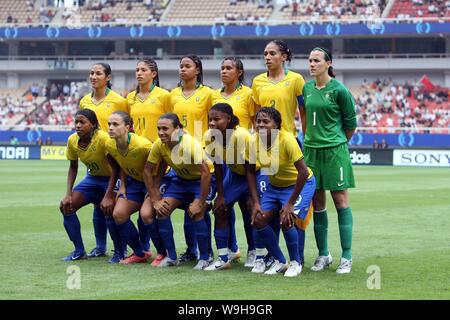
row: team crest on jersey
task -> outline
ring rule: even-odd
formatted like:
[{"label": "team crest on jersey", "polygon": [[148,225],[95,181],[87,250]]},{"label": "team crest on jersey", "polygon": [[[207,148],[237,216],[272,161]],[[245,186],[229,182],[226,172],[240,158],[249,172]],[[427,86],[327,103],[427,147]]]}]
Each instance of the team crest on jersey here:
[{"label": "team crest on jersey", "polygon": [[325,98],[329,100],[331,100],[331,96],[329,92],[328,92],[326,93],[325,94]]},{"label": "team crest on jersey", "polygon": [[94,146],[92,146],[91,150],[92,152],[96,152],[96,147]]},{"label": "team crest on jersey", "polygon": [[200,103],[200,97],[196,97],[196,102],[199,103]]},{"label": "team crest on jersey", "polygon": [[110,103],[108,101],[106,104],[107,109],[108,108],[110,108]]},{"label": "team crest on jersey", "polygon": [[236,100],[239,101],[240,101],[240,96],[238,96],[240,95],[236,96]]},{"label": "team crest on jersey", "polygon": [[151,104],[155,104],[156,100],[155,99],[151,99]]},{"label": "team crest on jersey", "polygon": [[286,80],[285,85],[287,88],[290,84],[290,82],[288,81],[287,82]]}]

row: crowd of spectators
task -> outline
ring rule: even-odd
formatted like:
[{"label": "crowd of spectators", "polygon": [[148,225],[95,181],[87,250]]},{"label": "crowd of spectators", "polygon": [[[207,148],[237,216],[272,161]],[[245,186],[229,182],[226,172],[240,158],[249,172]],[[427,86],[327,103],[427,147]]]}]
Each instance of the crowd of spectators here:
[{"label": "crowd of spectators", "polygon": [[[412,0],[412,11],[405,12],[401,12],[397,13],[397,18],[406,19],[412,17],[424,17],[431,16],[444,17],[449,16],[450,12],[450,0]],[[400,2],[406,2],[411,0],[400,0]]]},{"label": "crowd of spectators", "polygon": [[323,0],[286,0],[280,10],[285,11],[290,10],[291,16],[294,17],[306,17],[313,20],[336,19],[341,19],[347,17],[356,17],[363,19],[369,19],[380,18],[384,9],[386,6],[386,0],[335,0],[331,1]]},{"label": "crowd of spectators", "polygon": [[356,105],[358,117],[358,127],[386,127],[391,128],[395,127],[414,128],[446,128],[450,126],[450,111],[449,88],[438,88],[433,91],[428,91],[423,88],[419,82],[414,84],[406,82],[398,85],[391,80],[383,79],[385,80],[377,80],[370,84],[366,82],[363,85],[363,93],[355,96]]},{"label": "crowd of spectators", "polygon": [[24,114],[26,113],[28,109],[34,105],[36,105],[34,97],[30,94],[24,97],[17,97],[19,96],[14,97],[7,93],[0,93],[0,125],[7,125],[12,118],[17,115]]}]

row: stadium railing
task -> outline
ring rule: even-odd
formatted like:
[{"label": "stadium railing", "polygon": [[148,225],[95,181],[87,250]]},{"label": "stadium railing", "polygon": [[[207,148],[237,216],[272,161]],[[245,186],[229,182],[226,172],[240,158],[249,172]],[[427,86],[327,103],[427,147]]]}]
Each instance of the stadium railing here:
[{"label": "stadium railing", "polygon": [[[119,55],[115,56],[107,55],[93,55],[83,56],[77,55],[57,56],[41,55],[31,56],[19,55],[15,56],[9,55],[0,55],[0,61],[9,61],[13,60],[24,61],[52,61],[60,59],[72,61],[81,60],[91,61],[118,60],[122,60],[126,61],[131,60],[136,60],[140,55]],[[376,53],[360,54],[334,54],[332,59],[413,59],[420,58],[418,59],[441,58],[450,58],[450,52],[448,53],[386,53],[380,54]],[[242,60],[260,60],[263,54],[253,54],[239,55],[233,55]],[[155,59],[180,60],[184,55],[165,55],[161,57],[154,56]],[[198,54],[199,58],[203,60],[213,60],[218,58],[217,55],[204,55]],[[292,59],[299,60],[307,60],[309,56],[306,54],[294,54]]]},{"label": "stadium railing", "polygon": [[450,22],[450,17],[443,17],[439,18],[433,17],[421,17],[399,18],[383,18],[377,17],[365,18],[333,19],[323,19],[325,20],[312,19],[306,16],[304,20],[286,20],[272,19],[261,21],[256,21],[250,22],[245,20],[239,21],[230,21],[220,18],[216,19],[212,22],[211,20],[195,20],[181,23],[170,21],[149,22],[143,21],[138,24],[134,22],[89,22],[81,24],[70,24],[53,22],[47,23],[0,23],[0,28],[9,28],[13,27],[20,28],[26,28],[59,27],[66,27],[75,29],[79,28],[92,26],[107,27],[130,26],[154,26],[158,27],[165,26],[170,26],[183,25],[187,26],[208,25],[232,25],[243,26],[251,24],[254,25],[267,25],[272,26],[308,23],[313,24],[333,23],[346,24],[358,24],[363,23],[372,24],[395,23],[410,23],[433,22]]}]

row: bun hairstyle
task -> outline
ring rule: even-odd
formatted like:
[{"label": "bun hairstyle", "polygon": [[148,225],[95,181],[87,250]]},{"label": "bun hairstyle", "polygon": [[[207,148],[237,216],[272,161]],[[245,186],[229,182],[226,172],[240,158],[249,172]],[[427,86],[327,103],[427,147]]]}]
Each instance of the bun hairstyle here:
[{"label": "bun hairstyle", "polygon": [[268,43],[274,43],[279,49],[281,53],[286,55],[287,57],[287,59],[286,60],[290,62],[292,59],[292,53],[285,42],[281,40],[273,40]]},{"label": "bun hairstyle", "polygon": [[[199,71],[196,81],[197,82],[197,86],[202,85],[203,85],[203,72],[202,63],[199,57],[195,55],[185,55],[180,59],[180,63],[184,58],[188,58],[193,61],[196,67]],[[180,81],[178,85],[178,86],[182,86],[182,82]]]},{"label": "bun hairstyle", "polygon": [[277,127],[277,129],[281,129],[281,124],[282,120],[281,119],[281,115],[279,111],[272,107],[261,107],[259,111],[257,112],[256,117],[257,119],[259,115],[260,114],[264,114],[268,115],[268,117],[274,121]]},{"label": "bun hairstyle", "polygon": [[[104,72],[106,77],[110,76],[112,71],[111,72],[111,68],[109,64],[101,62],[94,64],[102,66]],[[112,87],[112,85],[110,80],[108,80],[107,82],[107,86],[110,90]]]},{"label": "bun hairstyle", "polygon": [[239,123],[239,119],[234,115],[232,107],[227,103],[218,103],[214,105],[213,105],[211,109],[211,111],[214,110],[229,115],[231,119],[227,127],[227,129],[234,129]]},{"label": "bun hairstyle", "polygon": [[[330,61],[332,64],[332,56],[331,52],[327,49],[322,47],[316,47],[311,51],[321,51],[324,55],[325,62],[326,61]],[[333,78],[335,78],[336,75],[334,74],[333,67],[331,66],[329,66],[328,71],[328,75]]]}]

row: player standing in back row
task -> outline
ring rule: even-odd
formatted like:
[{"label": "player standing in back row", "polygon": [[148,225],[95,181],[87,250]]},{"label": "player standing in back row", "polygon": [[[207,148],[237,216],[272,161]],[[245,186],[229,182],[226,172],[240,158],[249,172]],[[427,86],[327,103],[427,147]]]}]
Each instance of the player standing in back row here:
[{"label": "player standing in back row", "polygon": [[352,211],[349,205],[347,189],[355,187],[353,171],[347,143],[351,138],[356,128],[356,116],[354,100],[348,89],[340,82],[336,80],[332,68],[332,57],[329,51],[320,47],[312,49],[309,57],[310,75],[315,79],[306,83],[303,93],[305,104],[301,111],[302,126],[304,134],[304,151],[306,164],[312,169],[316,178],[316,191],[313,199],[314,215],[314,229],[319,255],[312,268],[313,271],[321,271],[332,263],[332,258],[328,248],[327,238],[328,222],[326,207],[326,195],[325,190],[330,190],[337,211],[342,254],[340,264],[336,271],[339,274],[350,273],[352,266],[352,228],[353,222]]}]

